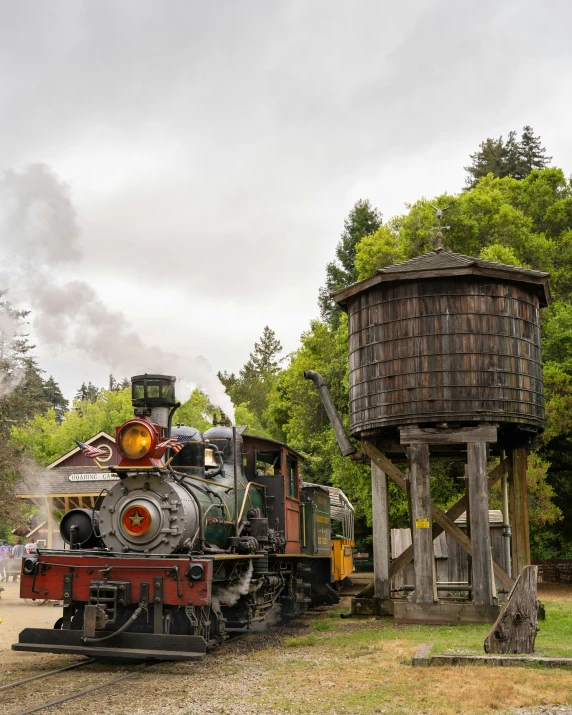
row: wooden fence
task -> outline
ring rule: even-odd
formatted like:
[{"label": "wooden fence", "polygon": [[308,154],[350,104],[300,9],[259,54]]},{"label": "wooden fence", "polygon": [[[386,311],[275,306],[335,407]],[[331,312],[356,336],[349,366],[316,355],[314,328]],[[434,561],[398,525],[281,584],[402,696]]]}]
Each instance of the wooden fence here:
[{"label": "wooden fence", "polygon": [[572,584],[572,560],[566,560],[560,561],[556,560],[552,561],[543,561],[535,562],[538,567],[538,581],[548,583],[568,583]]}]

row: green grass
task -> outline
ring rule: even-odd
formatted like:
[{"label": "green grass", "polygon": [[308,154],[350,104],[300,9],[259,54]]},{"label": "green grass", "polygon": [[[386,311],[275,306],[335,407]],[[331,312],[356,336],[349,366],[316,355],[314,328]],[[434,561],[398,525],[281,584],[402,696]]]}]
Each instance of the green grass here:
[{"label": "green grass", "polygon": [[545,656],[562,657],[572,657],[572,604],[569,602],[545,602],[546,614],[546,621],[539,621],[539,631],[536,641],[536,650]]},{"label": "green grass", "polygon": [[[433,653],[484,654],[483,644],[491,626],[420,626],[396,624],[389,618],[338,618],[346,609],[339,609],[310,613],[300,620],[300,627],[309,629],[295,637],[284,638],[284,646],[297,649],[270,664],[267,650],[263,667],[270,674],[265,697],[272,706],[280,712],[302,715],[320,714],[329,715],[370,715],[379,712],[389,715],[458,715],[462,713],[484,715],[496,712],[513,713],[517,707],[547,704],[559,705],[572,702],[572,673],[569,669],[537,666],[511,668],[500,673],[497,668],[468,666],[456,668],[411,668],[411,658],[421,643],[433,643]],[[536,641],[536,654],[548,657],[572,657],[572,593],[552,599],[540,593],[546,608],[546,620],[539,622],[539,632]],[[294,679],[297,683],[295,690],[289,686]]]},{"label": "green grass", "polygon": [[284,644],[288,647],[297,647],[314,646],[320,642],[320,638],[318,636],[308,635],[309,636],[304,636],[288,638],[284,640]]},{"label": "green grass", "polygon": [[311,626],[313,630],[320,631],[328,631],[332,630],[332,623],[325,620],[315,621]]},{"label": "green grass", "polygon": [[[317,620],[311,626],[314,631],[327,631],[331,633],[328,637],[328,642],[340,649],[353,653],[358,649],[364,646],[372,648],[385,642],[396,639],[414,644],[433,643],[432,653],[455,653],[484,654],[483,643],[490,629],[490,625],[434,626],[401,626],[393,624],[390,619],[385,619],[384,627],[379,628],[379,621],[371,617],[371,628],[367,628],[367,621],[362,621],[364,627],[350,632],[343,632],[343,624],[333,624],[327,620]],[[546,607],[546,621],[539,621],[539,630],[535,646],[536,653],[546,657],[572,657],[572,602],[547,602]]]}]

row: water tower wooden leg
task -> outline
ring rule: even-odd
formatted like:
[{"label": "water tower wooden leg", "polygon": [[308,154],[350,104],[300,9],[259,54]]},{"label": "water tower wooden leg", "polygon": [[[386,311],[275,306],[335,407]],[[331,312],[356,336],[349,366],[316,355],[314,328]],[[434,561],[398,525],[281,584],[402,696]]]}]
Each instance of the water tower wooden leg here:
[{"label": "water tower wooden leg", "polygon": [[470,529],[472,548],[472,572],[473,600],[476,605],[493,605],[493,573],[491,557],[491,546],[489,524],[489,509],[486,446],[486,442],[473,442],[467,444],[470,515]]},{"label": "water tower wooden leg", "polygon": [[418,603],[433,603],[435,599],[435,586],[431,506],[429,449],[427,444],[420,444],[416,443],[409,446],[412,536],[414,555],[415,581],[415,588],[414,601]]},{"label": "water tower wooden leg", "polygon": [[390,598],[389,581],[390,551],[388,489],[386,475],[373,460],[371,466],[372,491],[373,552],[374,570],[374,596],[379,598],[386,599]]},{"label": "water tower wooden leg", "polygon": [[529,529],[528,496],[526,476],[527,468],[527,450],[523,448],[512,449],[511,462],[510,489],[510,502],[512,525],[512,561],[513,577],[517,578],[523,568],[531,563]]}]

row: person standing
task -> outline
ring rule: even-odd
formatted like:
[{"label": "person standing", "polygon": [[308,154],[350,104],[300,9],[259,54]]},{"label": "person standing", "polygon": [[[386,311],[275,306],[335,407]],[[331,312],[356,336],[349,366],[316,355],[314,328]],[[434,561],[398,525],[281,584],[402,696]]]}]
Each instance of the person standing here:
[{"label": "person standing", "polygon": [[29,542],[25,545],[26,552],[29,554],[33,554],[37,552],[37,545],[34,538],[30,538]]},{"label": "person standing", "polygon": [[7,579],[6,574],[6,568],[7,562],[11,556],[11,548],[8,544],[7,540],[3,538],[0,548],[0,581],[3,581]]},{"label": "person standing", "polygon": [[[20,561],[26,556],[27,552],[26,547],[22,543],[22,539],[18,538],[16,543],[12,550],[12,559],[20,559]],[[17,581],[19,573],[21,572],[21,567],[17,574],[13,574],[13,581]]]}]

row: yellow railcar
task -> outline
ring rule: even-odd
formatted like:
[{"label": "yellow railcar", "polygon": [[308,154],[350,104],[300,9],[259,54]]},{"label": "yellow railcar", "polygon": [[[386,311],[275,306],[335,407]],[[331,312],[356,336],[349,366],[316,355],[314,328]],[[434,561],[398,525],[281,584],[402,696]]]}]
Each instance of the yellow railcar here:
[{"label": "yellow railcar", "polygon": [[[331,578],[339,591],[345,584],[354,570],[353,554],[354,550],[354,508],[342,490],[338,488],[303,482],[303,488],[312,490],[311,507],[313,530],[316,531],[318,522],[325,518],[327,522],[327,537],[330,541]],[[308,504],[302,504],[302,551],[309,548],[312,553],[318,553],[319,544],[313,544],[317,537],[312,538],[312,529],[306,528],[306,524],[309,520],[304,509]]]},{"label": "yellow railcar", "polygon": [[354,509],[342,490],[334,487],[328,487],[330,498],[330,505],[332,524],[331,553],[332,575],[339,589],[354,571],[353,555],[355,543],[354,538]]}]

